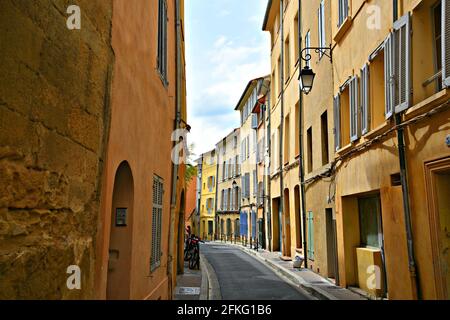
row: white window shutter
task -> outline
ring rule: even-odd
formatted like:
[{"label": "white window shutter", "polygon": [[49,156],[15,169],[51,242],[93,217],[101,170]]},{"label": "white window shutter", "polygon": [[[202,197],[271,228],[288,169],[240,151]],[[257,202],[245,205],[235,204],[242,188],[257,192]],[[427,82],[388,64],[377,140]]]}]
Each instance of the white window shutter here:
[{"label": "white window shutter", "polygon": [[341,130],[340,125],[340,94],[338,94],[338,95],[334,97],[334,121],[335,125],[334,130],[335,146],[335,150],[338,151],[341,147],[340,139],[341,141],[340,134]]},{"label": "white window shutter", "polygon": [[411,99],[411,39],[410,18],[409,13],[394,23],[394,77],[395,81],[394,94],[394,108],[396,113],[399,113],[409,108]]},{"label": "white window shutter", "polygon": [[350,128],[351,142],[354,142],[359,139],[358,108],[359,104],[358,91],[359,88],[358,83],[358,77],[354,76],[350,83]]},{"label": "white window shutter", "polygon": [[384,60],[385,82],[385,115],[386,119],[392,118],[394,111],[394,81],[395,81],[394,77],[393,56],[393,35],[391,32],[385,42],[384,49],[385,53],[384,57],[385,61]]},{"label": "white window shutter", "polygon": [[441,37],[442,41],[442,71],[443,87],[450,87],[450,0],[442,0],[442,33]]},{"label": "white window shutter", "polygon": [[368,133],[370,129],[370,112],[369,99],[370,95],[369,88],[369,67],[366,63],[361,70],[361,91],[360,89],[361,95],[360,99],[361,111],[361,132],[363,136]]}]

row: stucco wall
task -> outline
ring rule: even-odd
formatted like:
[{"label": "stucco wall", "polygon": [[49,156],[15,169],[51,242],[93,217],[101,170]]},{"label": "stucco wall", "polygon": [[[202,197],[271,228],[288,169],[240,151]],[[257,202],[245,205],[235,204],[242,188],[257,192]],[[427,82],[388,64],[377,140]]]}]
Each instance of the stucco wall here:
[{"label": "stucco wall", "polygon": [[[168,1],[168,57],[168,87],[164,86],[157,70],[158,2],[142,0],[127,1],[115,0],[112,33],[112,43],[116,58],[113,83],[111,132],[104,180],[105,192],[102,201],[102,219],[100,223],[101,229],[98,251],[101,258],[98,268],[98,298],[106,298],[108,254],[111,220],[111,208],[114,179],[118,167],[124,160],[129,163],[134,178],[134,207],[131,270],[130,299],[168,299],[167,266],[169,250],[169,226],[171,211],[172,162],[170,161],[172,148],[171,135],[174,128],[175,110],[175,44],[174,1]],[[152,241],[152,192],[154,174],[161,177],[164,183],[161,260],[161,266],[150,273],[150,257]]]}]

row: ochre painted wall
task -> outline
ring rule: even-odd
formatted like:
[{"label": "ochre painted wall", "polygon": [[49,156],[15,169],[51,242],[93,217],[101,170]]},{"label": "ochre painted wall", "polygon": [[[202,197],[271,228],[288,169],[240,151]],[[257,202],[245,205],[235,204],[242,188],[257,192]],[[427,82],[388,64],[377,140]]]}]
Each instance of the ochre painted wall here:
[{"label": "ochre painted wall", "polygon": [[[174,1],[168,1],[168,57],[168,85],[164,86],[157,70],[157,27],[158,1],[135,0],[130,2],[115,0],[114,5],[112,44],[115,54],[115,61],[113,85],[111,125],[105,175],[103,182],[105,190],[102,200],[102,217],[99,221],[100,235],[98,241],[98,270],[97,297],[101,299],[106,298],[109,239],[111,224],[112,197],[115,173],[120,163],[127,161],[132,171],[134,182],[133,239],[132,241],[130,299],[169,299],[167,269],[169,250],[169,227],[171,208],[172,165],[170,161],[172,148],[171,135],[174,128],[175,112],[175,44]],[[150,270],[150,257],[152,242],[152,200],[154,175],[161,177],[164,184],[161,249],[161,266],[152,272]]]}]

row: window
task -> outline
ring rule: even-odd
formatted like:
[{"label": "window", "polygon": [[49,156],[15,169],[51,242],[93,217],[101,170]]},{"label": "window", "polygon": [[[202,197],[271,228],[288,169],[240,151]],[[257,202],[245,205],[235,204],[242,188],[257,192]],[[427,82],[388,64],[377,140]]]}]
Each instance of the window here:
[{"label": "window", "polygon": [[235,166],[236,166],[235,170],[236,176],[240,175],[240,167],[239,160],[239,156],[236,156],[235,161]]},{"label": "window", "polygon": [[167,13],[167,5],[166,0],[159,0],[158,9],[158,47],[157,62],[158,70],[163,81],[166,86],[167,84],[167,25],[168,18]]},{"label": "window", "polygon": [[307,156],[307,167],[308,173],[311,173],[313,170],[313,150],[312,131],[312,127],[310,127],[307,131],[307,148],[308,152]]},{"label": "window", "polygon": [[411,56],[410,46],[411,46],[410,20],[409,13],[394,23],[394,32],[389,35],[385,44],[385,74],[386,78],[385,82],[386,98],[386,118],[390,118],[394,113],[398,113],[403,111],[410,107],[411,85],[411,76],[410,72]]},{"label": "window", "polygon": [[350,102],[349,100],[350,108],[350,130],[351,142],[354,142],[358,140],[360,136],[359,130],[358,111],[359,104],[358,93],[359,88],[358,83],[358,79],[355,75],[350,82],[349,85]]},{"label": "window", "polygon": [[338,27],[340,27],[348,16],[349,14],[349,9],[348,0],[338,0]]},{"label": "window", "polygon": [[224,209],[224,204],[225,194],[225,190],[222,190],[221,193],[221,205],[220,207],[223,212]]},{"label": "window", "polygon": [[257,186],[258,188],[257,181],[257,171],[255,170],[253,170],[253,196],[256,197],[258,193]]},{"label": "window", "polygon": [[370,87],[369,82],[369,67],[366,63],[361,70],[360,92],[361,94],[360,100],[361,108],[361,117],[360,121],[361,127],[361,131],[362,135],[368,133],[370,129],[370,114],[369,99],[370,95],[369,88]]},{"label": "window", "polygon": [[[305,39],[305,48],[309,48],[312,46],[311,45],[310,31],[309,30],[306,34]],[[311,62],[309,59],[306,63],[306,66],[309,67],[311,66]],[[306,50],[306,56],[310,55],[311,54],[310,49]]]},{"label": "window", "polygon": [[351,81],[343,85],[342,92],[337,95],[334,100],[334,107],[335,129],[334,131],[335,135],[335,143],[336,151],[350,144],[351,141],[350,136],[350,94],[351,96],[350,87],[352,86],[348,85],[353,81]]},{"label": "window", "polygon": [[281,94],[283,86],[282,75],[283,69],[282,71],[281,62],[281,57],[279,57],[278,60],[277,68],[278,70],[278,74],[277,91],[277,96],[279,96]]},{"label": "window", "polygon": [[[325,14],[324,10],[325,10],[324,4],[324,0],[322,0],[319,7],[318,12],[318,39],[319,47],[324,47],[326,46],[325,27]],[[323,51],[319,51],[321,52],[319,54],[321,58],[323,55]]]},{"label": "window", "polygon": [[445,87],[450,87],[450,0],[442,0],[441,11],[441,18],[442,16],[441,25],[441,29],[443,33],[441,35],[442,42],[441,47],[442,51],[441,58],[443,85]]},{"label": "window", "polygon": [[381,248],[382,239],[381,216],[381,207],[379,195],[374,197],[364,198],[358,199],[360,229],[361,246],[366,247]]},{"label": "window", "polygon": [[163,179],[157,176],[154,176],[153,185],[153,197],[152,220],[152,236],[151,257],[150,261],[151,273],[161,265],[161,259],[162,253],[161,249],[162,227],[162,221],[163,199]]},{"label": "window", "polygon": [[284,142],[284,164],[288,164],[290,160],[290,118],[288,114],[285,118],[285,123]]},{"label": "window", "polygon": [[245,198],[250,198],[250,173],[246,173],[245,176]]},{"label": "window", "polygon": [[298,26],[299,28],[299,23],[298,12],[294,20],[294,34],[295,54],[295,60],[296,64],[297,64],[300,58],[299,45],[299,31]]},{"label": "window", "polygon": [[322,165],[324,166],[328,164],[329,162],[329,149],[328,128],[328,118],[327,111],[325,111],[321,116],[321,125],[322,155]]},{"label": "window", "polygon": [[290,77],[290,44],[289,35],[288,35],[285,41],[284,47],[285,46],[284,52],[285,56],[285,60],[284,64],[285,70],[285,79],[286,83],[289,79]]}]

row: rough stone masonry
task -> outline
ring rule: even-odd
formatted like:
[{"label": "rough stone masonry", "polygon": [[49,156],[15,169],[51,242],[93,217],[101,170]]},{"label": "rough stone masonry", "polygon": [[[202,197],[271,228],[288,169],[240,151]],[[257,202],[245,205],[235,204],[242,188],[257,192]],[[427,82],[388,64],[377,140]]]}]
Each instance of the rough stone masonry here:
[{"label": "rough stone masonry", "polygon": [[[94,297],[94,272],[96,231],[99,220],[102,169],[105,155],[110,115],[109,99],[113,53],[111,47],[112,0],[97,1],[85,0],[68,1],[62,0],[31,1],[27,0],[0,0],[0,231],[0,299],[81,299]],[[70,30],[66,27],[67,7],[73,4],[79,5],[82,13],[82,30]],[[82,290],[71,290],[66,287],[67,268],[71,265],[78,265],[82,271]]]}]

